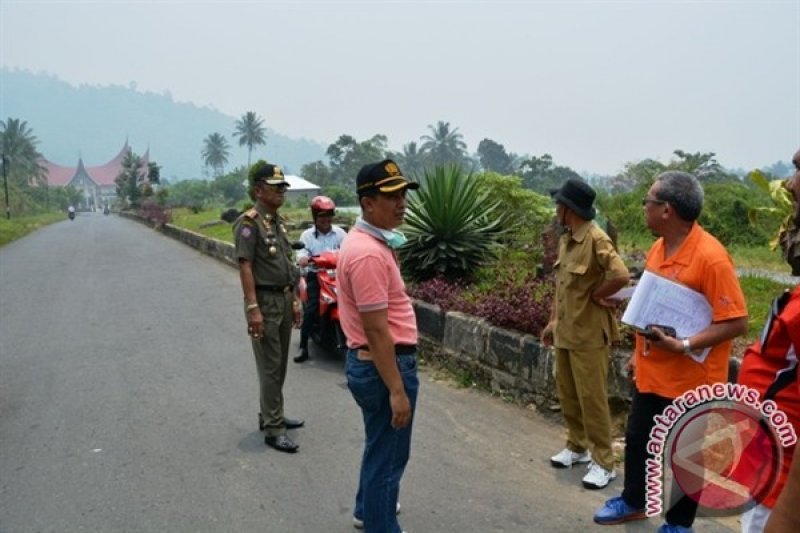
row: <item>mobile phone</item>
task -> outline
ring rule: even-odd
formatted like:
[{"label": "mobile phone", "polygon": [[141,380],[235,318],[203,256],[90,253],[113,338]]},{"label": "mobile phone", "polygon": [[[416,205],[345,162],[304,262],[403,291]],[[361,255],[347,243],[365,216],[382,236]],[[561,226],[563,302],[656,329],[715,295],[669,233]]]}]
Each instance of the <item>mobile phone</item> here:
[{"label": "mobile phone", "polygon": [[677,337],[676,331],[674,327],[664,325],[656,324],[649,324],[645,329],[640,332],[644,337],[651,340],[657,338],[655,333],[651,330],[654,326],[662,330],[666,336],[673,337]]}]

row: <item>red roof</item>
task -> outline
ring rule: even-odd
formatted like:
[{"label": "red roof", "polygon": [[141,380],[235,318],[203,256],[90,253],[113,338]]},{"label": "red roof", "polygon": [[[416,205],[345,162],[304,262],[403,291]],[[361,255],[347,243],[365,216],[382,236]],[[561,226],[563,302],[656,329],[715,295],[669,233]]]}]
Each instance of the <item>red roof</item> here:
[{"label": "red roof", "polygon": [[[95,183],[100,186],[106,186],[113,185],[122,168],[122,163],[126,155],[130,150],[127,140],[124,146],[116,156],[106,164],[99,166],[84,166],[84,170]],[[58,186],[65,186],[69,184],[75,176],[80,168],[83,164],[80,158],[77,167],[67,167],[53,163],[44,158],[40,162],[47,169],[49,185]],[[149,147],[142,159],[144,170],[149,162]]]}]

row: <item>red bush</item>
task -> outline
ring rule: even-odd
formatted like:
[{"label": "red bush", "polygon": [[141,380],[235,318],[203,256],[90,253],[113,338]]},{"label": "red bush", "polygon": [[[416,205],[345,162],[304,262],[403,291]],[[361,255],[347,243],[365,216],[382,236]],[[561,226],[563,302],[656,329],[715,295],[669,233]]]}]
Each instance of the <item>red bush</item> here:
[{"label": "red bush", "polygon": [[537,279],[533,273],[516,271],[512,269],[497,278],[491,289],[483,291],[474,286],[467,286],[462,283],[449,281],[442,278],[436,278],[420,283],[409,289],[409,294],[413,297],[439,306],[445,311],[459,311],[486,319],[490,323],[496,326],[520,331],[538,336],[549,319],[553,293],[553,282],[552,277]]}]

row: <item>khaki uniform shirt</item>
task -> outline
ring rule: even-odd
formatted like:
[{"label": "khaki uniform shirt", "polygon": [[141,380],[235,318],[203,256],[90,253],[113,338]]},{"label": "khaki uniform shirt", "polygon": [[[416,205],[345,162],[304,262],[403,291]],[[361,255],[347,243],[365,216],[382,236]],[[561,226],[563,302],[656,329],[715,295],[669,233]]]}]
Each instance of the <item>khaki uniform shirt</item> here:
[{"label": "khaki uniform shirt", "polygon": [[299,278],[299,273],[294,261],[294,252],[291,247],[286,229],[280,216],[269,215],[261,204],[257,203],[255,207],[242,214],[235,222],[233,228],[237,259],[244,259],[253,263],[253,272],[256,285],[281,286],[290,285],[294,288]]},{"label": "khaki uniform shirt", "polygon": [[591,298],[592,292],[606,280],[627,276],[628,271],[607,234],[592,221],[588,221],[573,232],[566,233],[560,237],[558,258],[554,265],[556,281],[554,301],[555,310],[554,345],[559,348],[574,350],[579,349],[596,348],[608,345],[619,338],[618,328],[612,309],[597,305]]}]

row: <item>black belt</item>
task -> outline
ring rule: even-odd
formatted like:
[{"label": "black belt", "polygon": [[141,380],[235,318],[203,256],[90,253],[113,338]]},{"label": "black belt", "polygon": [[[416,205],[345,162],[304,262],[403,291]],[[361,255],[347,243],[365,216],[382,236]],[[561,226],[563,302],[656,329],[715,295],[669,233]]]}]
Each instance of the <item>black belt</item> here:
[{"label": "black belt", "polygon": [[[417,352],[417,344],[410,345],[400,344],[394,344],[395,355],[411,355]],[[356,346],[355,350],[369,351],[368,345]]]},{"label": "black belt", "polygon": [[258,284],[254,287],[257,291],[276,292],[290,292],[293,288],[293,286],[289,284],[285,285],[262,285]]}]

